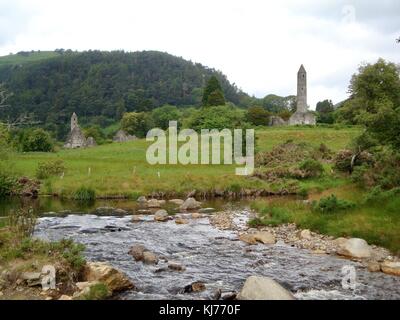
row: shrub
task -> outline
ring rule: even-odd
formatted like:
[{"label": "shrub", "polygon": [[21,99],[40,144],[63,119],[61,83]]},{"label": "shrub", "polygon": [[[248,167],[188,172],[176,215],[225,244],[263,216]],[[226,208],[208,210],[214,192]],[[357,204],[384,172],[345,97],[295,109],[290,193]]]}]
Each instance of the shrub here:
[{"label": "shrub", "polygon": [[379,204],[379,205],[397,197],[400,195],[400,187],[385,191],[380,187],[382,186],[376,186],[366,194],[365,194],[363,202],[366,204]]},{"label": "shrub", "polygon": [[80,188],[73,193],[73,198],[74,200],[87,201],[95,200],[96,196],[95,190],[91,188],[83,186],[80,187]]},{"label": "shrub", "polygon": [[323,174],[324,170],[323,165],[319,162],[317,160],[311,159],[307,159],[300,164],[299,169],[305,172],[306,176],[307,177],[312,178],[319,177]]},{"label": "shrub", "polygon": [[15,211],[11,211],[8,217],[8,225],[13,234],[19,238],[23,238],[32,236],[36,225],[36,221],[37,217],[32,208],[26,209],[21,208],[21,209]]},{"label": "shrub", "polygon": [[88,292],[78,297],[77,300],[103,300],[111,296],[111,293],[106,284],[102,283],[98,283],[89,287],[89,288]]},{"label": "shrub", "polygon": [[61,160],[49,160],[51,161],[44,162],[40,162],[38,165],[36,172],[36,177],[39,179],[46,179],[52,176],[59,175],[66,171],[65,170],[64,162]]},{"label": "shrub", "polygon": [[20,147],[23,152],[49,152],[53,151],[54,147],[54,143],[49,133],[39,127],[38,129],[32,129],[27,131],[23,133],[20,143]]},{"label": "shrub", "polygon": [[374,158],[371,153],[364,151],[360,153],[355,157],[352,169],[352,160],[356,153],[351,150],[342,150],[337,153],[334,159],[334,166],[336,170],[343,172],[351,172],[354,167],[359,166],[365,164],[370,164],[374,163]]},{"label": "shrub", "polygon": [[0,198],[3,198],[7,196],[12,195],[15,189],[16,189],[17,183],[16,179],[10,174],[0,169]]},{"label": "shrub", "polygon": [[318,212],[325,213],[334,213],[340,211],[347,210],[351,209],[355,207],[355,204],[349,201],[339,199],[333,194],[329,196],[324,198],[321,198],[319,202],[315,201],[313,203],[313,209]]}]

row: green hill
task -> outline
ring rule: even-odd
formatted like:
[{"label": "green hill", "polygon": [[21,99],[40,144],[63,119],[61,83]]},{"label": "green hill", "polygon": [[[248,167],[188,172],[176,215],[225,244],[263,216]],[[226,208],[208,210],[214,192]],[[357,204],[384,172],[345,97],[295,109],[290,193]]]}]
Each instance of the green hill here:
[{"label": "green hill", "polygon": [[248,97],[233,84],[221,72],[167,53],[152,51],[134,52],[130,53],[121,51],[106,52],[98,51],[77,52],[58,50],[54,52],[43,52],[21,53],[0,58],[0,82],[4,82],[8,90],[14,94],[10,100],[11,108],[2,111],[0,119],[17,116],[22,113],[33,113],[36,119],[46,125],[46,129],[59,132],[67,132],[68,119],[74,111],[78,114],[82,123],[95,123],[104,127],[119,120],[120,115],[124,112],[135,111],[149,111],[157,107],[167,104],[179,106],[200,106],[204,83],[214,74],[220,81],[226,100],[240,106],[241,99]]}]

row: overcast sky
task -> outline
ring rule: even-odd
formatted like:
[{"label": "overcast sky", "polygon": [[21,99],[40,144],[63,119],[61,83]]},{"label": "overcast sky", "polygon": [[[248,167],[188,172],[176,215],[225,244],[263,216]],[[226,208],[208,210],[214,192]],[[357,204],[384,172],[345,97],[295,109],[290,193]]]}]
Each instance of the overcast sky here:
[{"label": "overcast sky", "polygon": [[59,48],[78,50],[98,49],[105,50],[123,49],[128,51],[147,50],[164,51],[220,70],[228,76],[229,80],[248,93],[261,97],[270,93],[288,95],[296,93],[296,76],[299,66],[303,63],[308,73],[309,89],[309,103],[314,110],[316,102],[328,98],[336,103],[347,97],[347,89],[350,78],[361,62],[372,62],[381,57],[400,64],[400,45],[394,41],[400,36],[400,0],[331,0],[283,0],[277,1],[255,0],[105,0],[0,0],[0,55],[26,50],[52,50]]}]

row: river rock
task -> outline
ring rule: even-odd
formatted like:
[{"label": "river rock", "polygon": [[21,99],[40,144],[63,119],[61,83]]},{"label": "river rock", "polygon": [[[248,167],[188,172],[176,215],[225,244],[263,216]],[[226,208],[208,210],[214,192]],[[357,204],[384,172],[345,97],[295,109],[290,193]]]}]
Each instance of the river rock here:
[{"label": "river rock", "polygon": [[276,239],[274,235],[272,233],[265,231],[261,231],[254,234],[254,238],[255,240],[264,244],[274,244],[276,243]]},{"label": "river rock", "polygon": [[177,218],[176,220],[175,218],[175,223],[178,224],[187,224],[190,222],[186,219],[182,218]]},{"label": "river rock", "polygon": [[166,210],[159,210],[155,213],[154,218],[154,220],[159,222],[163,222],[167,220],[168,220],[168,214]]},{"label": "river rock", "polygon": [[184,200],[180,199],[172,199],[167,202],[169,202],[176,205],[181,206],[184,202]]},{"label": "river rock", "polygon": [[57,300],[64,301],[72,300],[72,297],[67,295],[61,295],[61,297]]},{"label": "river rock", "polygon": [[295,299],[291,292],[287,290],[274,280],[270,278],[266,277],[254,276],[250,276],[245,282],[243,287],[237,297],[238,300],[293,300]]},{"label": "river rock", "polygon": [[254,234],[249,234],[245,233],[247,234],[242,234],[239,236],[239,240],[240,240],[250,245],[254,245],[257,244],[257,241]]},{"label": "river rock", "polygon": [[312,235],[310,230],[306,229],[305,230],[301,230],[298,234],[299,239],[304,240],[310,240],[312,239]]},{"label": "river rock", "polygon": [[199,213],[205,213],[203,214],[214,213],[216,210],[214,208],[203,208],[199,210]]},{"label": "river rock", "polygon": [[140,196],[137,200],[138,203],[141,204],[147,204],[147,200],[145,196]]},{"label": "river rock", "polygon": [[144,251],[143,254],[143,262],[147,264],[158,264],[158,257],[152,252],[148,251]]},{"label": "river rock", "polygon": [[381,269],[384,273],[397,276],[400,276],[400,262],[386,261],[381,264]]},{"label": "river rock", "polygon": [[129,252],[129,254],[133,256],[133,258],[137,261],[142,261],[143,259],[143,255],[144,253],[147,249],[142,245],[140,244],[136,244],[132,246]]},{"label": "river rock", "polygon": [[141,215],[133,215],[132,218],[132,222],[137,223],[137,222],[141,222],[143,218]]},{"label": "river rock", "polygon": [[179,271],[183,271],[187,269],[182,265],[176,262],[169,262],[168,264],[168,268],[172,270]]},{"label": "river rock", "polygon": [[180,210],[184,210],[182,211],[197,209],[201,207],[201,203],[197,201],[193,198],[189,197],[191,198],[186,199],[182,205],[180,206]]},{"label": "river rock", "polygon": [[161,206],[160,202],[158,201],[160,200],[155,199],[151,199],[147,201],[147,206],[150,208],[160,208]]},{"label": "river rock", "polygon": [[192,213],[191,216],[192,219],[200,219],[204,217],[204,215],[196,212],[194,213]]},{"label": "river rock", "polygon": [[114,213],[115,209],[116,208],[110,207],[99,207],[95,209],[93,213],[96,215],[112,215]]},{"label": "river rock", "polygon": [[374,261],[370,262],[369,262],[367,266],[368,271],[373,272],[377,272],[381,271],[381,266],[378,262]]},{"label": "river rock", "polygon": [[106,263],[102,262],[88,262],[85,267],[84,274],[84,279],[89,282],[98,281],[104,283],[108,287],[111,292],[116,292],[134,288],[133,284],[126,275]]},{"label": "river rock", "polygon": [[338,251],[336,252],[340,255],[345,256],[351,258],[367,258],[371,257],[372,252],[371,248],[365,240],[356,238],[352,238],[345,241],[341,246],[340,244]]},{"label": "river rock", "polygon": [[128,213],[127,211],[119,208],[118,208],[114,210],[113,214],[116,215],[121,215],[119,216],[127,215]]}]

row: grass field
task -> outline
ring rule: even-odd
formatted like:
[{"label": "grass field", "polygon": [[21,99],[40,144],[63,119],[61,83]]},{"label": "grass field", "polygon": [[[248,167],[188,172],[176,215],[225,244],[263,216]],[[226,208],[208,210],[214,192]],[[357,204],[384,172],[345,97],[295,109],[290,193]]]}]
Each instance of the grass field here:
[{"label": "grass field", "polygon": [[14,65],[21,64],[38,61],[45,60],[50,58],[57,57],[59,54],[53,51],[43,51],[39,52],[34,52],[22,55],[23,54],[12,54],[5,56],[1,56],[0,59],[0,66],[7,65]]},{"label": "grass field", "polygon": [[[12,163],[13,167],[18,174],[34,177],[39,162],[54,159],[62,159],[67,169],[63,178],[53,177],[45,181],[41,191],[46,194],[55,193],[68,196],[82,185],[95,189],[97,196],[136,196],[140,194],[149,194],[153,192],[163,192],[177,194],[184,194],[194,189],[199,191],[220,190],[235,190],[239,188],[260,189],[265,189],[273,191],[273,187],[260,180],[256,180],[235,175],[235,165],[172,165],[152,166],[147,163],[145,155],[149,143],[144,140],[140,140],[124,143],[116,143],[104,145],[89,149],[67,150],[61,150],[55,153],[32,153],[16,154],[13,158]],[[306,142],[317,146],[324,143],[334,151],[346,147],[359,132],[358,128],[346,128],[338,130],[331,128],[283,127],[256,130],[258,150],[263,151],[270,150],[275,146],[288,140],[292,140],[296,142]],[[325,179],[320,181],[308,181],[304,183],[311,187],[322,184],[332,188],[337,182]]]}]

